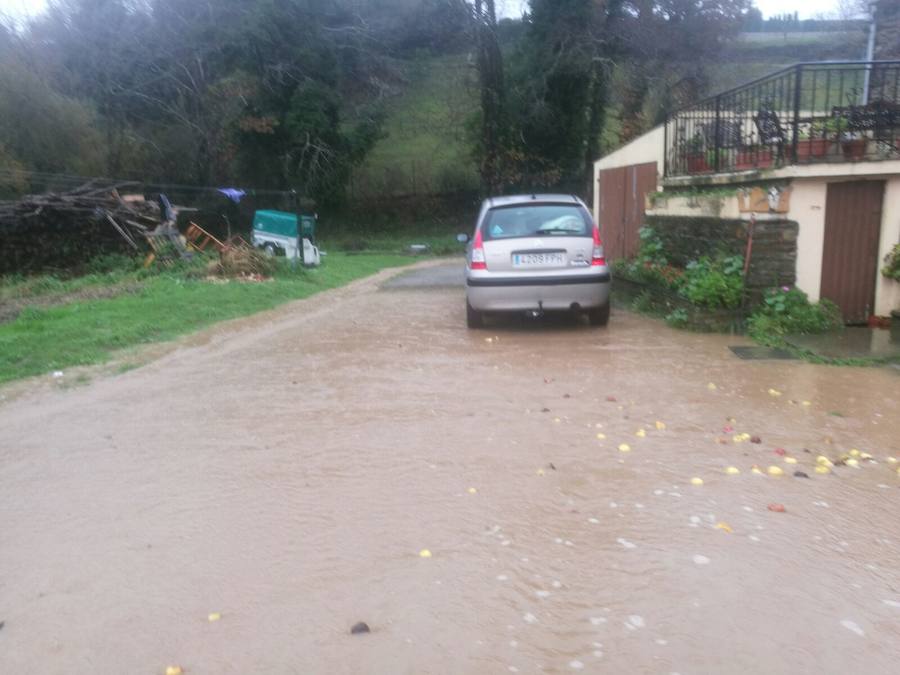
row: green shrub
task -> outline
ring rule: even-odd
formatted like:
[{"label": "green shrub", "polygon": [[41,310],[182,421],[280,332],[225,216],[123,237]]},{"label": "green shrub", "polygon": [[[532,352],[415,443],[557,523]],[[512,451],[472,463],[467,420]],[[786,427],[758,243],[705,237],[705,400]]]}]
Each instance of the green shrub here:
[{"label": "green shrub", "polygon": [[673,327],[682,328],[687,326],[689,318],[686,308],[679,308],[674,310],[665,317],[666,323]]},{"label": "green shrub", "polygon": [[884,259],[885,265],[882,269],[883,276],[900,282],[900,243],[897,243]]},{"label": "green shrub", "polygon": [[707,257],[691,262],[684,271],[669,264],[662,240],[652,228],[646,226],[639,229],[640,245],[637,256],[631,261],[615,261],[613,270],[627,279],[675,291],[695,305],[710,309],[733,309],[739,306],[743,297],[744,287],[742,274],[743,260],[740,256],[719,257],[714,259]]},{"label": "green shrub", "polygon": [[654,307],[653,296],[650,291],[644,291],[637,297],[636,297],[632,303],[632,309],[638,312],[645,313],[651,313]]},{"label": "green shrub", "polygon": [[839,308],[829,300],[823,299],[814,304],[810,303],[805,293],[799,289],[786,287],[768,290],[762,301],[748,321],[748,334],[762,344],[779,344],[784,336],[790,334],[819,333],[838,328],[843,324]]},{"label": "green shrub", "polygon": [[738,255],[712,260],[706,256],[687,265],[679,290],[680,294],[694,304],[711,309],[725,308],[730,309],[737,308],[740,304],[743,296],[744,286],[742,275],[742,260]]},{"label": "green shrub", "polygon": [[648,226],[644,226],[639,229],[639,233],[640,243],[638,253],[636,257],[636,262],[640,264],[651,263],[649,264],[664,266],[668,264],[668,260],[665,256],[664,245],[661,239],[654,229]]},{"label": "green shrub", "polygon": [[646,226],[639,229],[640,244],[638,252],[633,260],[618,260],[613,263],[613,271],[628,279],[639,282],[656,285],[675,290],[679,287],[683,271],[668,264],[662,240],[659,236],[651,227]]}]

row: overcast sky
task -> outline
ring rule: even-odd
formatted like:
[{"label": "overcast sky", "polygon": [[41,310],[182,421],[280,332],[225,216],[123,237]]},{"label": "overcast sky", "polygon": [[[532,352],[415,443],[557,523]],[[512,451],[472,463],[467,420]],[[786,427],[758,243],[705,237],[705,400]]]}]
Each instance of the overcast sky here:
[{"label": "overcast sky", "polygon": [[[838,0],[756,0],[756,4],[765,16],[782,13],[798,11],[801,18],[809,18],[819,14],[834,11]],[[46,6],[46,0],[0,0],[0,12],[6,13],[17,18],[28,16],[39,12]],[[523,7],[527,5],[527,0],[497,0],[498,8],[505,16],[517,16],[521,14]]]}]

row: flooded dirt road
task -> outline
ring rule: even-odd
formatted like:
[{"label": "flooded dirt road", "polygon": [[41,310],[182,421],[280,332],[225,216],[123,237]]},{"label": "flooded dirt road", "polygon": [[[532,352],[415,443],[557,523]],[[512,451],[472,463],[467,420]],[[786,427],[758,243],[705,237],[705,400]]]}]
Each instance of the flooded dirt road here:
[{"label": "flooded dirt road", "polygon": [[[742,339],[677,332],[647,318],[616,310],[607,330],[568,323],[511,323],[476,332],[465,330],[463,292],[451,270],[380,288],[385,275],[213,331],[143,368],[67,390],[41,389],[0,405],[0,673],[158,674],[177,664],[189,675],[232,673],[659,673],[873,674],[897,672],[900,642],[900,477],[889,457],[900,457],[900,377],[885,369],[835,368],[790,361],[740,361],[726,348]],[[816,473],[818,454],[837,461],[843,453],[860,464]],[[349,635],[356,621],[367,621],[371,634]]]}]

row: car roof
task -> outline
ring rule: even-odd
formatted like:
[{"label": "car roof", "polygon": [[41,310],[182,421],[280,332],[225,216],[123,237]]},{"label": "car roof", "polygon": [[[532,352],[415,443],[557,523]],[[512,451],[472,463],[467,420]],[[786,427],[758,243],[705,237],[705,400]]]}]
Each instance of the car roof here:
[{"label": "car roof", "polygon": [[570,194],[554,194],[530,194],[490,197],[486,200],[491,208],[515,205],[519,204],[552,203],[556,204],[567,203],[582,205],[582,201],[575,196]]}]

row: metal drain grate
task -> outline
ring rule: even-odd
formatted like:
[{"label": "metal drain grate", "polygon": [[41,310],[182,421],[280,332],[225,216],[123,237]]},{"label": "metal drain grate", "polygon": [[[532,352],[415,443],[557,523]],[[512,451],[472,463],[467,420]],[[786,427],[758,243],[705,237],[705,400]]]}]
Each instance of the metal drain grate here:
[{"label": "metal drain grate", "polygon": [[790,352],[784,349],[755,346],[730,346],[729,349],[739,358],[743,360],[792,360],[797,358]]}]

